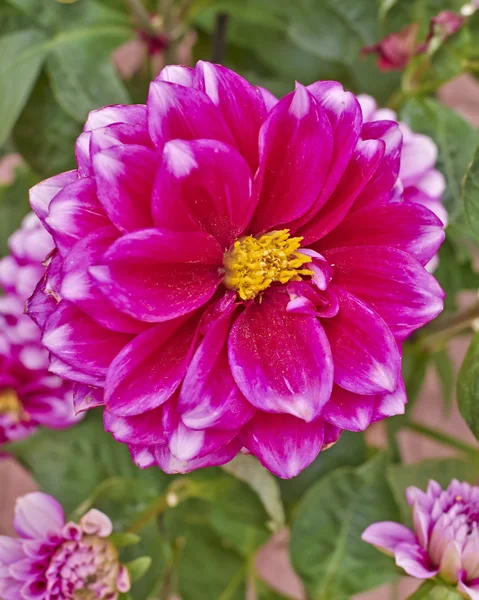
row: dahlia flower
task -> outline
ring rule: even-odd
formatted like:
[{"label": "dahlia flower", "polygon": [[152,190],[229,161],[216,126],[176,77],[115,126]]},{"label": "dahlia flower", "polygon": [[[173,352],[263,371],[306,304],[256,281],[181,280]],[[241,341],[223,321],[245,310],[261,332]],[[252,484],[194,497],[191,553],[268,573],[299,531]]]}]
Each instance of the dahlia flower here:
[{"label": "dahlia flower", "polygon": [[30,214],[24,220],[20,229],[12,235],[9,241],[11,255],[0,260],[0,284],[5,293],[0,299],[0,443],[26,437],[40,425],[55,428],[67,427],[78,420],[73,410],[71,385],[48,372],[49,363],[48,353],[41,344],[41,331],[24,312],[25,301],[35,288],[36,283],[46,270],[40,263],[53,248],[53,241],[34,214]]},{"label": "dahlia flower", "polygon": [[430,480],[426,493],[414,487],[407,488],[407,501],[412,507],[414,532],[400,524],[392,522],[382,522],[371,525],[362,535],[362,539],[388,554],[395,556],[396,564],[408,574],[419,579],[429,579],[437,576],[447,583],[455,585],[460,593],[471,600],[479,600],[479,488],[454,479],[445,491],[437,482]]},{"label": "dahlia flower", "polygon": [[17,499],[15,511],[14,526],[19,538],[0,536],[0,597],[4,600],[72,600],[78,598],[97,600],[116,600],[121,592],[130,591],[130,580],[126,567],[120,564],[117,549],[109,538],[112,531],[112,524],[108,516],[93,508],[82,517],[79,523],[66,522],[62,507],[55,498],[40,492],[34,492]]},{"label": "dahlia flower", "polygon": [[78,169],[47,180],[31,190],[31,205],[55,240],[57,250],[28,307],[43,330],[43,343],[51,351],[51,371],[78,382],[77,411],[104,404],[104,426],[119,441],[128,444],[134,460],[141,468],[156,464],[169,473],[229,462],[244,446],[279,477],[292,477],[312,462],[324,445],[331,445],[342,429],[363,430],[372,422],[403,412],[406,399],[401,373],[401,341],[442,311],[443,292],[425,267],[445,237],[440,220],[423,205],[402,202],[397,183],[402,139],[398,124],[389,120],[364,124],[358,99],[331,80],[297,88],[279,101],[224,67],[201,62],[194,69],[167,66],[152,84],[146,105],[110,106],[92,112],[77,143]]}]

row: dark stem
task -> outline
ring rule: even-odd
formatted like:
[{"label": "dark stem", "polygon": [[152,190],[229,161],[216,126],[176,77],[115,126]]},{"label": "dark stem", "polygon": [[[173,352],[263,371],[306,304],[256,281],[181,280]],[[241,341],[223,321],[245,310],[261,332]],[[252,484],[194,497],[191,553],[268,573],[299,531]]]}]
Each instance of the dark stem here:
[{"label": "dark stem", "polygon": [[228,14],[219,12],[216,17],[216,22],[214,34],[213,36],[211,60],[214,63],[221,64],[224,59],[226,47],[226,33],[229,16]]},{"label": "dark stem", "polygon": [[463,452],[473,457],[479,458],[479,447],[476,447],[447,434],[416,422],[407,422],[406,428],[426,436],[439,442]]}]

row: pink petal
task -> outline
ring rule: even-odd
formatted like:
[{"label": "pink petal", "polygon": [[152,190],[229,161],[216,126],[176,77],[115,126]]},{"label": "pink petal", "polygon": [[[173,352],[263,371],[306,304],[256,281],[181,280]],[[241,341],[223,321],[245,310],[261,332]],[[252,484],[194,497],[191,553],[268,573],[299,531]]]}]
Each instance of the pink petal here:
[{"label": "pink petal", "polygon": [[281,414],[275,415],[267,414],[259,411],[243,429],[240,435],[241,441],[248,450],[257,457],[263,466],[279,477],[286,479],[294,477],[315,460],[321,450],[324,438],[324,425],[320,419],[310,423],[306,423],[302,420],[290,415]]},{"label": "pink petal", "polygon": [[352,246],[386,246],[402,250],[410,254],[424,266],[436,253],[443,241],[445,236],[441,221],[428,209],[416,204],[392,203],[363,209],[350,215],[333,231],[316,246],[320,251],[329,248]]},{"label": "pink petal", "polygon": [[48,208],[51,201],[64,187],[74,182],[77,178],[77,171],[70,171],[54,176],[39,183],[30,189],[30,204],[33,210],[42,221],[48,216]]},{"label": "pink petal", "polygon": [[106,213],[111,220],[121,231],[126,232],[152,226],[151,205],[151,198],[154,180],[159,160],[158,154],[144,146],[130,145],[128,146],[115,146],[97,153],[93,156],[93,168],[97,185],[98,197]]},{"label": "pink petal", "polygon": [[218,140],[234,146],[234,140],[224,120],[220,111],[206,94],[199,90],[164,81],[156,81],[151,84],[147,103],[148,109],[148,125],[151,138],[158,151],[162,151],[165,143],[173,139],[193,140],[201,138]]},{"label": "pink petal", "polygon": [[195,76],[195,69],[189,67],[178,65],[168,65],[162,69],[155,81],[164,81],[181,85],[188,87],[193,87]]},{"label": "pink petal", "polygon": [[70,365],[53,355],[50,355],[50,362],[49,371],[63,379],[70,380],[79,384],[83,384],[87,386],[104,386],[105,376],[101,372],[87,373]]},{"label": "pink petal", "polygon": [[365,141],[359,141],[343,176],[336,189],[323,207],[298,233],[304,237],[303,244],[307,245],[323,237],[341,223],[362,190],[374,174],[384,153],[384,143],[380,140],[369,140]]},{"label": "pink petal", "polygon": [[235,382],[231,373],[228,361],[227,340],[232,314],[236,308],[234,304],[212,324],[193,357],[183,382],[178,402],[178,411],[184,424],[191,429],[203,429],[212,427],[229,430],[238,430],[253,416],[256,410],[244,397]]},{"label": "pink petal", "polygon": [[96,535],[104,538],[110,536],[113,530],[113,526],[109,517],[102,512],[94,508],[88,511],[80,520],[80,524],[84,532],[88,535]]},{"label": "pink petal", "polygon": [[90,150],[92,158],[97,153],[115,146],[130,145],[137,145],[152,148],[152,144],[146,128],[142,126],[123,123],[115,123],[102,128],[96,129],[91,133]]},{"label": "pink petal", "polygon": [[372,423],[377,396],[373,394],[369,395],[360,395],[344,389],[334,384],[330,400],[326,404],[321,413],[321,418],[330,423],[342,429],[350,431],[363,431]]},{"label": "pink petal", "polygon": [[448,583],[457,583],[462,566],[461,548],[462,544],[455,540],[452,540],[447,543],[441,557],[439,568],[440,577]]},{"label": "pink petal", "polygon": [[398,381],[401,360],[395,339],[385,323],[370,307],[344,289],[334,287],[340,302],[340,310],[336,317],[322,320],[322,324],[329,340],[334,362],[334,381],[340,386],[355,393],[367,395],[395,391]]},{"label": "pink petal", "polygon": [[286,312],[286,306],[289,298],[286,294],[270,292],[264,295],[261,303],[252,302],[248,304],[246,309],[236,320],[231,330],[229,341],[229,361],[235,381],[247,399],[260,410],[273,413],[288,413],[310,422],[318,416],[331,394],[333,374],[333,366],[330,348],[323,329],[315,317]]},{"label": "pink petal", "polygon": [[462,567],[466,572],[468,581],[479,578],[479,535],[476,527],[476,532],[469,535],[462,552]]},{"label": "pink petal", "polygon": [[397,545],[395,552],[396,564],[403,569],[407,574],[420,579],[428,579],[434,577],[438,574],[439,570],[435,568],[431,563],[428,554],[418,545],[407,543]]},{"label": "pink petal", "polygon": [[382,317],[397,339],[404,339],[411,333],[437,316],[442,311],[444,294],[437,282],[420,264],[407,253],[395,248],[375,246],[356,246],[323,251],[324,255],[330,263],[334,265],[334,282],[369,305]]},{"label": "pink petal", "polygon": [[46,348],[63,362],[89,375],[100,377],[104,376],[112,360],[118,353],[131,339],[131,335],[110,331],[99,325],[67,301],[62,301],[49,318],[45,326],[45,330],[42,341]]},{"label": "pink petal", "polygon": [[103,389],[100,389],[81,384],[75,384],[73,388],[73,402],[75,410],[77,414],[89,409],[104,405]]},{"label": "pink petal", "polygon": [[266,108],[262,97],[258,90],[243,78],[227,68],[200,60],[196,67],[197,86],[205,92],[220,110],[232,134],[239,152],[246,160],[254,173],[258,165],[258,134],[266,115]]},{"label": "pink petal", "polygon": [[156,446],[154,455],[156,462],[161,469],[168,474],[187,473],[200,468],[222,465],[232,460],[241,450],[242,444],[235,439],[230,442],[230,443],[216,451],[199,459],[187,461],[179,460],[172,455],[167,446]]},{"label": "pink petal", "polygon": [[213,140],[196,140],[188,142],[174,139],[165,145],[162,162],[157,175],[153,196],[153,217],[157,227],[180,231],[195,231],[202,230],[214,236],[224,250],[229,248],[245,229],[255,208],[256,199],[253,195],[251,174],[247,164],[238,152],[229,146]]},{"label": "pink petal", "polygon": [[141,104],[131,105],[114,105],[106,106],[90,112],[83,131],[89,131],[108,126],[114,123],[123,123],[142,126],[146,129],[146,106]]},{"label": "pink petal", "polygon": [[428,170],[434,167],[437,159],[438,152],[437,147],[433,140],[427,136],[417,133],[413,133],[405,124],[401,124],[401,128],[403,132],[404,138],[403,148],[399,175],[405,186],[411,185]]},{"label": "pink petal", "polygon": [[22,560],[25,556],[22,545],[22,543],[20,540],[5,536],[0,535],[0,566],[7,566],[19,560]]},{"label": "pink petal", "polygon": [[14,526],[18,535],[26,539],[45,538],[50,533],[54,533],[63,527],[65,520],[63,508],[55,498],[41,492],[32,492],[17,499],[15,507]]},{"label": "pink petal", "polygon": [[145,469],[156,465],[156,460],[154,454],[155,449],[160,447],[158,446],[146,446],[139,444],[138,445],[130,444],[128,447],[133,461],[135,465],[142,469]]},{"label": "pink petal", "polygon": [[162,406],[138,415],[128,417],[120,416],[106,409],[103,414],[105,430],[111,432],[116,441],[124,443],[146,445],[153,445],[167,443],[167,438],[163,432],[162,419]]},{"label": "pink petal", "polygon": [[46,223],[55,241],[57,247],[62,256],[69,252],[74,245],[87,234],[101,227],[108,226],[110,222],[97,197],[95,181],[91,178],[81,178],[61,190],[50,204],[48,217],[46,219]]},{"label": "pink petal", "polygon": [[475,584],[467,584],[462,581],[459,581],[457,587],[458,591],[465,595],[465,596],[471,600],[479,600],[479,583]]},{"label": "pink petal", "polygon": [[278,102],[278,98],[275,96],[268,90],[262,87],[258,86],[257,87],[257,88],[263,99],[267,112],[271,111]]},{"label": "pink petal", "polygon": [[405,413],[405,406],[408,401],[404,384],[401,376],[397,387],[393,392],[385,394],[377,395],[372,420],[374,422],[393,416],[399,415]]},{"label": "pink petal", "polygon": [[269,114],[259,133],[259,151],[260,161],[256,179],[258,189],[261,189],[260,200],[253,221],[253,230],[256,233],[265,231],[302,217],[315,202],[323,186],[330,164],[333,141],[329,120],[320,109],[313,96],[302,86],[298,84],[296,91],[283,97]]},{"label": "pink petal", "polygon": [[111,226],[97,229],[78,242],[65,258],[63,266],[63,278],[61,288],[61,296],[79,308],[99,324],[109,329],[126,333],[136,333],[144,330],[147,325],[122,313],[114,307],[98,288],[94,279],[89,272],[89,267],[97,263],[108,249],[119,237],[119,233],[117,229]]},{"label": "pink petal", "polygon": [[92,175],[92,170],[90,150],[91,131],[85,131],[78,136],[75,146],[75,156],[78,167],[78,173],[79,177],[88,177]]},{"label": "pink petal", "polygon": [[416,544],[417,540],[415,534],[409,529],[403,525],[393,522],[378,522],[369,526],[362,534],[361,539],[366,542],[375,546],[388,554],[393,555],[398,545],[403,544]]},{"label": "pink petal", "polygon": [[221,281],[220,265],[222,264],[223,252],[214,238],[202,232],[181,233],[166,230],[148,229],[126,235],[115,242],[104,255],[100,265],[90,267],[89,272],[93,277],[102,293],[122,312],[142,321],[153,322],[168,320],[192,311],[201,306],[211,298]]},{"label": "pink petal", "polygon": [[185,318],[181,318],[155,325],[136,337],[122,350],[111,364],[107,376],[105,388],[105,398],[108,409],[120,416],[140,415],[159,406],[169,398],[177,388],[183,378],[190,361],[196,328],[195,318],[185,322]]}]

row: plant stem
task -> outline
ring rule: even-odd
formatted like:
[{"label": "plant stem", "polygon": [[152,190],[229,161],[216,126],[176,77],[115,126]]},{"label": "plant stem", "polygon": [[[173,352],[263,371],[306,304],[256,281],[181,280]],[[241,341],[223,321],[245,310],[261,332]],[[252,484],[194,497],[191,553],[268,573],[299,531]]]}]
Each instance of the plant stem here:
[{"label": "plant stem", "polygon": [[224,58],[226,47],[226,31],[229,15],[225,13],[219,12],[216,17],[216,22],[212,46],[211,62],[221,64]]},{"label": "plant stem", "polygon": [[151,33],[155,33],[155,30],[150,20],[150,16],[147,10],[143,4],[141,0],[125,0],[131,9],[139,25],[146,31]]},{"label": "plant stem", "polygon": [[434,351],[442,349],[450,339],[461,333],[465,333],[471,328],[473,324],[479,317],[479,304],[475,304],[453,318],[449,319],[439,326],[436,326],[435,331],[431,326],[431,333],[426,333],[418,337],[417,344],[426,351]]},{"label": "plant stem", "polygon": [[167,500],[167,494],[160,496],[142,513],[139,516],[130,526],[127,531],[130,533],[138,533],[147,525],[149,521],[158,516],[164,512],[169,508],[169,504]]},{"label": "plant stem", "polygon": [[406,428],[421,434],[456,449],[468,454],[469,455],[478,458],[479,456],[479,448],[464,442],[454,437],[442,432],[416,422],[407,422]]}]

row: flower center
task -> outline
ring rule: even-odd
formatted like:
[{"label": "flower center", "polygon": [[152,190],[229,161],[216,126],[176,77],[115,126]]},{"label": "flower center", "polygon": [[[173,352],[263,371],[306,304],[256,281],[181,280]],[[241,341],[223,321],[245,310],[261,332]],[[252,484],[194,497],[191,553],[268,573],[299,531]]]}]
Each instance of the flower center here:
[{"label": "flower center", "polygon": [[290,281],[298,281],[304,276],[313,274],[311,270],[302,268],[307,263],[311,262],[312,258],[297,252],[303,237],[291,237],[288,229],[277,231],[273,231],[259,237],[248,236],[237,239],[232,247],[224,256],[225,276],[223,283],[227,288],[235,290],[242,300],[250,300],[265,290],[274,282],[284,284]]},{"label": "flower center", "polygon": [[14,390],[10,388],[6,388],[0,392],[0,415],[7,415],[16,421],[20,421],[24,413],[23,406],[19,399],[17,394]]}]

